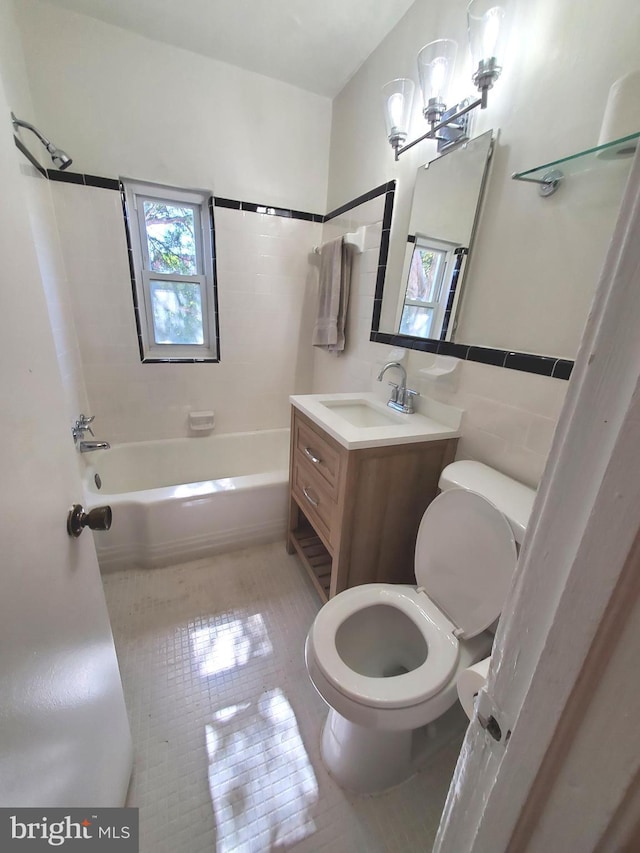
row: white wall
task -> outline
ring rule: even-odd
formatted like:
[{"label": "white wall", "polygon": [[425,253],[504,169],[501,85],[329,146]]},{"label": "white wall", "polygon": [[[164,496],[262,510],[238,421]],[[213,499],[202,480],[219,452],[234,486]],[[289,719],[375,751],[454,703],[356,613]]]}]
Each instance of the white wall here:
[{"label": "white wall", "polygon": [[[452,379],[434,382],[419,372],[433,356],[405,349],[403,362],[408,374],[408,385],[421,394],[463,409],[462,436],[458,444],[457,458],[480,460],[535,488],[540,480],[568,383],[563,381],[467,361],[459,362],[458,374]],[[323,228],[323,243],[368,222],[365,251],[354,259],[345,352],[338,356],[313,348],[313,392],[346,391],[372,391],[386,400],[389,396],[388,378],[397,381],[397,376],[389,376],[381,383],[375,381],[381,366],[391,359],[391,346],[369,342],[369,337],[384,203],[382,197],[368,202],[325,224]],[[418,411],[423,405],[419,396],[415,400]]]},{"label": "white wall", "polygon": [[[607,178],[585,176],[575,179],[548,201],[538,198],[536,186],[511,181],[510,174],[596,144],[610,84],[638,64],[637,39],[640,28],[640,7],[631,0],[614,0],[605,4],[569,4],[553,0],[517,1],[509,58],[502,77],[489,94],[489,108],[475,117],[474,133],[495,127],[501,130],[475,251],[469,267],[469,294],[458,337],[462,342],[574,358],[620,200],[624,181],[617,166],[607,170]],[[433,157],[434,142],[421,143],[395,163],[384,133],[380,89],[387,80],[401,75],[416,78],[415,57],[422,44],[444,35],[456,39],[463,58],[467,53],[465,0],[437,3],[418,0],[334,101],[328,205],[334,207],[389,179],[398,178],[398,190],[394,226],[406,234],[412,183],[418,165]],[[464,68],[459,62],[454,89],[455,100],[472,92],[469,61]],[[427,128],[416,103],[411,137]]]},{"label": "white wall", "polygon": [[[561,4],[548,0],[519,2],[509,65],[489,96],[489,110],[475,118],[474,134],[494,126],[501,132],[468,280],[484,311],[469,314],[481,333],[464,327],[460,341],[574,358],[619,203],[623,180],[610,174],[578,177],[550,200],[539,199],[535,186],[510,181],[511,173],[596,143],[610,84],[637,63],[637,34],[640,28],[640,8],[628,0],[614,0],[605,6]],[[415,57],[422,44],[439,37],[454,37],[465,50],[466,0],[432,4],[418,0],[334,101],[328,200],[329,210],[394,177],[398,181],[393,225],[406,235],[413,182],[417,167],[434,156],[433,143],[422,143],[395,163],[384,132],[379,89],[391,77],[415,76]],[[418,373],[432,357],[411,351],[405,360],[411,387],[466,410],[457,458],[477,458],[534,487],[539,482],[567,385],[564,381],[463,361],[454,384],[433,385]],[[364,325],[348,344],[358,356],[358,371],[350,370],[350,349],[343,358],[343,369],[361,390],[376,390],[375,374],[391,348],[366,342]],[[340,366],[323,352],[314,356],[314,390],[323,390],[336,381]],[[454,96],[468,95],[470,67],[459,71]],[[417,104],[412,135],[424,132]],[[371,281],[355,281],[355,289],[371,287]]]},{"label": "white wall", "polygon": [[120,195],[115,191],[56,182],[52,187],[72,296],[72,307],[86,379],[90,412],[96,416],[96,436],[114,442],[169,438],[188,435],[188,411],[215,410],[217,433],[288,426],[289,418],[288,394],[309,391],[310,365],[305,363],[312,310],[308,302],[317,289],[307,255],[319,240],[321,226],[310,222],[215,207],[221,363],[187,364],[142,364],[139,357]]},{"label": "white wall", "polygon": [[331,103],[329,99],[188,51],[162,44],[88,17],[33,0],[19,0],[19,12],[35,112],[43,127],[73,158],[75,171],[112,177],[124,176],[172,185],[212,189],[216,195],[319,213],[325,209]]},{"label": "white wall", "polygon": [[[182,186],[209,188],[218,196],[317,213],[325,210],[331,101],[292,87],[34,0],[19,3],[19,16],[37,123],[73,157],[73,170],[110,177],[125,176]],[[215,208],[222,362],[218,364],[176,365],[141,364],[136,338],[120,200],[117,192],[66,184],[51,184],[65,265],[73,299],[55,319],[74,318],[90,413],[96,415],[100,437],[113,442],[188,435],[187,415],[190,410],[215,409],[218,432],[285,426],[289,423],[287,395],[310,388],[311,356],[303,330],[313,311],[307,304],[315,270],[308,265],[309,251],[319,241],[320,226],[309,222]]]},{"label": "white wall", "polygon": [[[75,328],[72,319],[66,270],[63,263],[49,182],[20,154],[18,158],[32,234],[53,335],[59,369],[64,387],[67,418],[70,425],[80,411],[86,409],[87,401],[83,374]],[[34,112],[22,47],[20,31],[16,20],[14,0],[3,0],[0,10],[0,57],[2,61],[2,73],[10,109],[20,118],[30,119]],[[35,137],[29,132],[24,130],[19,133],[24,143],[32,150]]]}]

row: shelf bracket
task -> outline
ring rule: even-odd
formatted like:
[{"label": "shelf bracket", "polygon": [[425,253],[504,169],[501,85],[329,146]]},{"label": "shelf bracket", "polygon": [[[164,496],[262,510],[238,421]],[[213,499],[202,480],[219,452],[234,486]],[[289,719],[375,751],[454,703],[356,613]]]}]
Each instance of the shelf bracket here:
[{"label": "shelf bracket", "polygon": [[541,179],[523,177],[517,173],[512,173],[512,179],[524,182],[534,183],[539,185],[539,194],[543,197],[548,197],[554,194],[559,187],[564,177],[564,173],[558,169],[547,172]]}]

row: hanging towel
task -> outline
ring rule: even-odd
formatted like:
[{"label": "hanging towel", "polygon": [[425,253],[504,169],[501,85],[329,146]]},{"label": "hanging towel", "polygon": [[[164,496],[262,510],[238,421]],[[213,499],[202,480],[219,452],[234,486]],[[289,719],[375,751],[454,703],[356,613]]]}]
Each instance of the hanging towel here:
[{"label": "hanging towel", "polygon": [[349,297],[351,273],[351,253],[341,237],[322,245],[320,256],[320,270],[318,312],[312,340],[312,344],[327,351],[338,353],[345,349],[345,326]]}]

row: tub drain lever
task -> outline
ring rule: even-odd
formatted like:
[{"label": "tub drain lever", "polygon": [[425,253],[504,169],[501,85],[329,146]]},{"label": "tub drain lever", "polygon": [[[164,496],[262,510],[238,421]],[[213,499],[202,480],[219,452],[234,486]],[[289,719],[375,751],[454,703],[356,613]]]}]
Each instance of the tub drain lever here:
[{"label": "tub drain lever", "polygon": [[112,523],[112,511],[110,506],[95,507],[86,514],[82,505],[78,504],[72,506],[67,517],[67,531],[70,537],[78,538],[86,526],[93,530],[109,530]]}]

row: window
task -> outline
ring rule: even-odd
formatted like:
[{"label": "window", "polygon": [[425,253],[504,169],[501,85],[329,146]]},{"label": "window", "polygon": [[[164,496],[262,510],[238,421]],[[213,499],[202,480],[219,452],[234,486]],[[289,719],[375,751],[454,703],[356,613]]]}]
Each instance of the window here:
[{"label": "window", "polygon": [[416,235],[415,243],[411,250],[406,277],[407,284],[402,307],[398,333],[424,338],[438,338],[441,334],[445,310],[451,284],[454,258],[453,251],[455,247],[451,244]]},{"label": "window", "polygon": [[175,361],[218,361],[218,344],[214,266],[212,251],[212,224],[208,206],[210,195],[204,192],[180,190],[151,184],[124,181],[135,282],[142,361],[169,359]]}]

